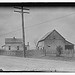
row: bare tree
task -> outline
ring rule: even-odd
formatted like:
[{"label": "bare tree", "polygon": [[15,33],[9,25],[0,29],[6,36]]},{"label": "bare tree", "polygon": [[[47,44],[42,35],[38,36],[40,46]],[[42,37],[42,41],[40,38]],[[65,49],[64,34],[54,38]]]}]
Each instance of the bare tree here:
[{"label": "bare tree", "polygon": [[37,48],[37,44],[38,40],[36,39],[34,39],[34,44],[36,49]]},{"label": "bare tree", "polygon": [[57,46],[56,50],[57,50],[56,56],[60,56],[62,53],[63,48],[61,46]]}]

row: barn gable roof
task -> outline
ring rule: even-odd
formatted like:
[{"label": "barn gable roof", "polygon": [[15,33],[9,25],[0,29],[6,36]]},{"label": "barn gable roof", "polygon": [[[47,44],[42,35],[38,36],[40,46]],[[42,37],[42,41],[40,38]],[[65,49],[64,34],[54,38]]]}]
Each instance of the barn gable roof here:
[{"label": "barn gable roof", "polygon": [[39,42],[43,41],[50,35],[55,31],[56,32],[65,40],[65,38],[61,35],[54,29],[53,31],[49,32],[43,37],[37,42]]},{"label": "barn gable roof", "polygon": [[53,31],[49,32],[43,37],[38,41],[38,43],[43,41],[50,35],[55,31],[56,32],[64,39],[66,44],[72,44],[72,43],[66,40],[65,39],[62,35],[61,35],[54,29]]}]

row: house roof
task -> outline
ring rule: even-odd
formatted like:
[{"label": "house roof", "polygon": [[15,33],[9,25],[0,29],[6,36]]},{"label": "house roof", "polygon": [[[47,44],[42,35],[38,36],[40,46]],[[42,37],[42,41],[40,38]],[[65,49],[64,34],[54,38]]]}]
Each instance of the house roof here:
[{"label": "house roof", "polygon": [[55,31],[56,32],[64,39],[66,39],[61,35],[54,29],[53,31],[49,32],[45,35],[43,35],[45,36],[41,38],[38,42],[44,41],[45,39]]},{"label": "house roof", "polygon": [[44,41],[47,36],[51,34],[51,32],[49,32],[43,36],[39,41],[39,42]]},{"label": "house roof", "polygon": [[74,44],[66,40],[65,42],[66,46],[67,44],[71,44],[74,45]]},{"label": "house roof", "polygon": [[5,44],[9,43],[13,44],[11,43],[22,43],[22,39],[20,38],[5,38]]},{"label": "house roof", "polygon": [[65,38],[61,35],[54,29],[53,31],[49,32],[45,35],[43,35],[45,36],[41,38],[38,42],[38,43],[43,41],[50,35],[55,31],[64,39],[66,44],[73,44],[69,42],[70,41],[65,40]]}]

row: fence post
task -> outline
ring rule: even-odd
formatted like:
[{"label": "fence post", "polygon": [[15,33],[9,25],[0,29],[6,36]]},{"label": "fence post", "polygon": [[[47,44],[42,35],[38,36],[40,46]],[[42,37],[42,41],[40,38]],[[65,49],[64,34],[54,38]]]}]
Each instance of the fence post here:
[{"label": "fence post", "polygon": [[43,46],[43,49],[46,57],[46,50]]},{"label": "fence post", "polygon": [[46,55],[46,48],[45,50],[45,57]]},{"label": "fence post", "polygon": [[72,57],[74,57],[74,49],[72,49]]}]

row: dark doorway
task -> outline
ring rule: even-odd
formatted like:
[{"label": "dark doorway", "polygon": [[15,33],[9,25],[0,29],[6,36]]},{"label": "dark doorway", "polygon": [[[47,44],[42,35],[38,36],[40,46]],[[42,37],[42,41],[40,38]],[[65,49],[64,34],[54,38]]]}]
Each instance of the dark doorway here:
[{"label": "dark doorway", "polygon": [[17,50],[19,50],[19,46],[17,46]]},{"label": "dark doorway", "polygon": [[11,46],[9,46],[9,50],[11,50]]}]

